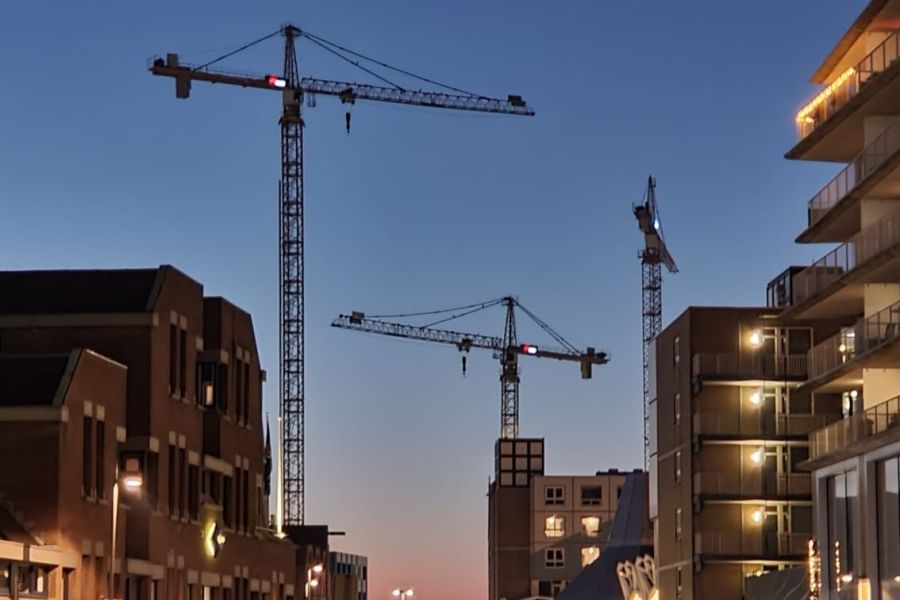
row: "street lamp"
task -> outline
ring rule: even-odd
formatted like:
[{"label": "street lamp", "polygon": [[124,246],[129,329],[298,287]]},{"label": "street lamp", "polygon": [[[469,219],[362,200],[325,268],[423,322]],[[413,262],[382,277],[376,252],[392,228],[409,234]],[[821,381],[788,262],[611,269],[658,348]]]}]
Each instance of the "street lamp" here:
[{"label": "street lamp", "polygon": [[414,590],[411,588],[403,589],[399,588],[395,588],[392,592],[393,596],[402,600],[409,598],[414,598]]},{"label": "street lamp", "polygon": [[307,600],[312,597],[312,591],[318,588],[319,584],[319,578],[324,570],[324,566],[321,564],[317,564],[307,570],[307,577],[305,587],[305,596]]},{"label": "street lamp", "polygon": [[107,595],[109,599],[114,598],[114,573],[116,554],[116,547],[119,501],[119,486],[120,482],[128,493],[136,493],[143,487],[143,479],[138,458],[128,458],[125,462],[125,473],[120,476],[117,460],[112,492],[112,537],[111,541],[109,575]]}]

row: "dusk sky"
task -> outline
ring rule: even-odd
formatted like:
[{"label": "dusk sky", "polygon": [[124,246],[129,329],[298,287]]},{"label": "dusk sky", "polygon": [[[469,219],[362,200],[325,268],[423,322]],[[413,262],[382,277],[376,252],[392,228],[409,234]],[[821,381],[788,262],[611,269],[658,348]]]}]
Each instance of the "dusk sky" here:
[{"label": "dusk sky", "polygon": [[[370,557],[370,599],[381,600],[394,585],[413,586],[423,600],[483,598],[487,587],[487,488],[499,423],[498,364],[487,351],[472,351],[464,380],[456,348],[378,338],[330,328],[332,318],[353,309],[376,313],[408,312],[460,305],[512,294],[575,344],[608,350],[612,361],[582,382],[576,365],[522,359],[521,434],[547,438],[547,473],[584,474],[611,467],[641,467],[641,334],[639,236],[631,211],[651,172],[657,179],[664,231],[681,273],[665,280],[665,323],[689,305],[764,304],[766,283],[790,264],[807,264],[828,250],[792,244],[805,221],[806,203],[839,167],[788,162],[781,157],[794,141],[793,113],[816,93],[808,78],[864,4],[861,0],[662,1],[359,2],[4,2],[0,22],[0,223],[0,269],[151,267],[168,262],[204,284],[208,295],[224,295],[253,314],[263,364],[270,374],[264,397],[273,419],[277,411],[277,197],[280,97],[272,93],[195,83],[190,100],[176,100],[172,80],[152,77],[145,68],[152,55],[178,51],[185,61],[204,62],[291,22],[313,33],[428,77],[487,95],[521,94],[538,112],[535,118],[466,114],[403,106],[360,103],[353,108],[352,132],[344,133],[344,105],[324,96],[306,114],[307,521],[347,532],[334,546]],[[298,45],[302,75],[372,82],[370,77],[305,41]],[[220,66],[239,71],[280,72],[282,41],[274,39]],[[458,322],[461,329],[501,335],[503,311]],[[519,338],[539,344],[548,339],[523,321]]]}]

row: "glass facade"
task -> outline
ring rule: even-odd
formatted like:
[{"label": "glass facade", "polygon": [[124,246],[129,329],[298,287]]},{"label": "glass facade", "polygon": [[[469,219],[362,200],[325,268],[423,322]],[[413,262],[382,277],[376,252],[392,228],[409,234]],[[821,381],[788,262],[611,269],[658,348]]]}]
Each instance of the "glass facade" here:
[{"label": "glass facade", "polygon": [[837,598],[855,599],[857,595],[856,588],[861,558],[858,546],[859,518],[858,473],[854,470],[827,478],[828,507],[828,548],[822,548],[822,560],[828,564],[826,572],[830,574],[829,588],[835,591]]},{"label": "glass facade", "polygon": [[877,464],[877,480],[878,542],[879,550],[878,555],[882,597],[887,600],[900,600],[900,501],[898,501],[898,488],[900,488],[900,470],[897,456]]}]

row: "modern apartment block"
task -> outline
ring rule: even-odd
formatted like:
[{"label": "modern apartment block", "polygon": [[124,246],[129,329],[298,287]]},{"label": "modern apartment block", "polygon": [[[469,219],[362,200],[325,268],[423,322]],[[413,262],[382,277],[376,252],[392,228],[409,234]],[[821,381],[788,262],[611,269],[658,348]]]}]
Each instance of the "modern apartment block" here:
[{"label": "modern apartment block", "polygon": [[652,466],[651,517],[655,519],[655,542],[660,598],[697,598],[742,599],[745,578],[768,571],[805,564],[808,542],[814,528],[810,475],[797,467],[809,458],[808,432],[840,417],[840,403],[831,397],[814,398],[800,387],[807,376],[807,352],[817,331],[813,326],[782,326],[777,320],[778,309],[691,307],[681,315],[656,338],[655,416],[657,437],[651,440]]},{"label": "modern apartment block", "polygon": [[489,489],[489,595],[491,600],[517,600],[525,598],[554,598],[588,565],[597,559],[603,551],[604,533],[608,538],[608,525],[614,520],[626,474],[613,469],[588,476],[544,476],[544,439],[514,439],[500,439],[495,446],[496,473]]},{"label": "modern apartment block", "polygon": [[797,242],[833,244],[831,249],[807,268],[790,270],[769,285],[784,291],[770,302],[781,309],[780,321],[833,320],[841,326],[828,337],[816,337],[808,355],[808,375],[802,386],[814,398],[835,398],[841,403],[843,419],[813,432],[807,466],[812,472],[816,511],[815,532],[821,566],[821,598],[900,598],[900,509],[898,505],[900,438],[900,331],[900,69],[900,3],[896,0],[871,0],[814,74],[812,79],[824,89],[796,115],[799,141],[787,154],[787,158],[841,163],[840,171],[808,201],[808,220]]},{"label": "modern apartment block", "polygon": [[[0,595],[92,600],[114,597],[129,600],[283,600],[303,597],[307,576],[306,555],[318,550],[315,544],[298,545],[276,536],[269,520],[261,391],[264,380],[250,315],[221,297],[204,297],[203,286],[170,266],[139,270],[0,272],[0,575]],[[327,573],[316,574],[321,585],[308,596],[327,598]],[[116,542],[112,544],[112,515],[117,515]],[[115,576],[112,591],[108,584],[111,567]],[[327,563],[327,529],[323,559]]]}]

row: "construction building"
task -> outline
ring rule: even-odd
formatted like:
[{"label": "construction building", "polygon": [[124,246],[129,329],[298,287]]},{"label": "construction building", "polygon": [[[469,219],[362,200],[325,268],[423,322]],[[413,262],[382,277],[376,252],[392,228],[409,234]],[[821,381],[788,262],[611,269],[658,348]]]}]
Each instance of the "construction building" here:
[{"label": "construction building", "polygon": [[798,470],[798,465],[809,458],[808,433],[840,417],[840,401],[830,396],[813,397],[800,386],[807,377],[807,353],[818,330],[810,326],[782,326],[777,323],[777,308],[691,308],[684,312],[656,338],[655,416],[657,436],[651,440],[651,453],[657,458],[651,468],[657,489],[651,500],[651,515],[656,519],[655,540],[659,590],[662,598],[743,598],[745,578],[773,570],[805,564],[813,523],[812,496],[809,473]]},{"label": "construction building", "polygon": [[489,596],[491,600],[513,600],[536,597],[555,598],[587,566],[599,558],[619,504],[619,498],[628,473],[613,469],[588,476],[544,476],[544,440],[533,438],[513,439],[498,439],[495,445],[495,476],[489,487]]},{"label": "construction building", "polygon": [[[202,285],[170,266],[136,270],[0,272],[0,595],[82,599],[121,598],[128,600],[283,600],[328,597],[327,529],[301,544],[308,528],[292,530],[286,540],[275,534],[269,515],[269,459],[264,442],[266,428],[261,409],[263,372],[250,315],[223,298],[204,296]],[[308,560],[322,561],[314,571]]]},{"label": "construction building", "polygon": [[332,551],[329,555],[328,564],[328,571],[331,575],[331,600],[368,600],[368,562],[366,557],[348,553]]}]

